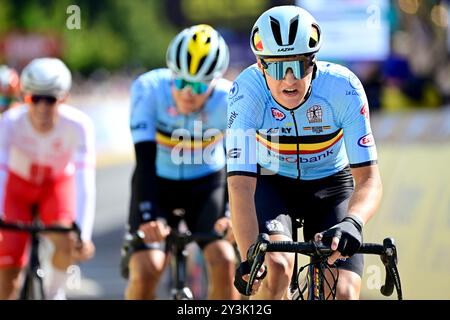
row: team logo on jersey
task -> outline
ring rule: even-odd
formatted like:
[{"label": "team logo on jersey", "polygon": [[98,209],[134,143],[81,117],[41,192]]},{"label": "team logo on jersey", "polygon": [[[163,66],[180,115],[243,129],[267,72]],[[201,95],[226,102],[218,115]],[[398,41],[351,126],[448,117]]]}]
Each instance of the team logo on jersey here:
[{"label": "team logo on jersey", "polygon": [[365,135],[358,140],[358,144],[360,147],[364,147],[367,148],[371,147],[375,145],[374,141],[374,137],[373,137],[372,133],[370,133]]},{"label": "team logo on jersey", "polygon": [[269,134],[279,134],[280,132],[284,134],[291,134],[293,128],[287,127],[288,128],[280,127],[282,128],[277,127],[275,128],[271,128],[267,129],[266,133]]},{"label": "team logo on jersey", "polygon": [[232,148],[234,149],[230,149],[227,154],[227,159],[237,159],[241,157],[241,155],[242,149],[240,148]]},{"label": "team logo on jersey", "polygon": [[271,108],[271,111],[273,116],[276,120],[281,121],[286,118],[286,116],[283,112],[276,108]]},{"label": "team logo on jersey", "polygon": [[231,128],[231,127],[238,115],[238,113],[234,111],[232,111],[228,120],[227,127],[227,128]]},{"label": "team logo on jersey", "polygon": [[147,123],[143,122],[138,122],[140,123],[130,125],[130,127],[131,131],[144,130],[148,129],[147,128]]},{"label": "team logo on jersey", "polygon": [[229,92],[229,98],[232,98],[236,96],[239,91],[239,86],[237,82],[234,82]]},{"label": "team logo on jersey", "polygon": [[269,220],[271,221],[266,221],[266,227],[269,232],[284,232],[284,227],[282,223],[280,221],[276,220]]},{"label": "team logo on jersey", "polygon": [[323,113],[322,109],[320,105],[314,105],[307,110],[307,116],[309,123],[317,123],[322,122]]},{"label": "team logo on jersey", "polygon": [[367,103],[365,103],[362,107],[360,111],[360,114],[364,116],[367,119],[369,119],[369,111]]},{"label": "team logo on jersey", "polygon": [[303,130],[307,131],[311,131],[317,134],[319,134],[323,132],[325,130],[330,130],[331,128],[331,126],[314,126],[310,127],[303,127]]}]

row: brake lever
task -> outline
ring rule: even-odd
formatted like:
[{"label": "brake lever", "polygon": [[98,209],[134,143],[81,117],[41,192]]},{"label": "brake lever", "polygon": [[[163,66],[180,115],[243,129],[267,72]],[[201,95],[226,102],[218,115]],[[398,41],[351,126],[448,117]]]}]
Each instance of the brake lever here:
[{"label": "brake lever", "polygon": [[400,280],[397,268],[398,259],[397,252],[395,244],[394,239],[390,238],[386,238],[383,242],[384,249],[384,253],[381,257],[382,262],[385,267],[386,275],[385,284],[380,288],[380,292],[385,296],[391,296],[395,287],[399,296],[399,299],[401,299],[401,287]]},{"label": "brake lever", "polygon": [[[246,289],[246,295],[250,295],[253,284],[256,278],[258,279],[257,275],[264,262],[265,258],[265,254],[267,247],[268,242],[269,244],[269,236],[266,234],[259,234],[256,243],[250,247],[247,253],[247,260],[251,265],[252,274],[250,272],[249,278]],[[258,278],[260,279],[264,277],[267,271],[266,269],[263,274]]]}]

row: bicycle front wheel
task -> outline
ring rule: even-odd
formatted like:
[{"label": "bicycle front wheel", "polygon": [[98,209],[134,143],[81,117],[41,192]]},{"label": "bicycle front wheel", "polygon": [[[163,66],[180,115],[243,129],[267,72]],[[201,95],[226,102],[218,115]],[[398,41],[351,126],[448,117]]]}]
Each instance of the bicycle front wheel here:
[{"label": "bicycle front wheel", "polygon": [[42,278],[33,272],[27,270],[25,277],[22,289],[20,295],[20,300],[44,300],[45,297]]}]

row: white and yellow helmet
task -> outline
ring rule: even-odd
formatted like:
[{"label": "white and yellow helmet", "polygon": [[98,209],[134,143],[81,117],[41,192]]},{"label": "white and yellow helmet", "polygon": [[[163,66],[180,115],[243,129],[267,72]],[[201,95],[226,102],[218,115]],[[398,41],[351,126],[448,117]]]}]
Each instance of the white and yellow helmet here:
[{"label": "white and yellow helmet", "polygon": [[256,21],[252,29],[250,40],[250,45],[253,52],[256,56],[263,57],[270,57],[296,55],[312,54],[320,50],[322,40],[320,28],[315,19],[309,12],[297,6],[290,5],[274,7],[264,12]]},{"label": "white and yellow helmet", "polygon": [[227,69],[229,62],[229,49],[224,39],[215,29],[205,23],[187,28],[182,31],[172,40],[167,49],[166,58],[167,66],[178,76],[186,80],[195,82],[199,81],[206,82],[223,75]]}]

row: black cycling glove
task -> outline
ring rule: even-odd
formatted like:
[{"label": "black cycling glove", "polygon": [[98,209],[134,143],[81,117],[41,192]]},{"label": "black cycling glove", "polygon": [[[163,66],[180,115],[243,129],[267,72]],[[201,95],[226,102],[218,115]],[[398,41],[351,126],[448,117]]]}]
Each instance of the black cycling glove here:
[{"label": "black cycling glove", "polygon": [[351,216],[347,216],[339,223],[327,230],[322,233],[323,237],[322,242],[326,245],[331,245],[332,238],[336,237],[340,239],[337,250],[341,253],[342,256],[351,256],[356,253],[361,246],[363,241],[362,230],[363,226],[362,222],[358,219]]},{"label": "black cycling glove", "polygon": [[[239,292],[243,295],[250,296],[248,295],[251,295],[246,293],[246,289],[248,284],[248,282],[242,278],[245,275],[250,274],[251,268],[251,264],[247,261],[243,261],[245,262],[240,263],[239,267],[236,270],[235,274],[234,285]],[[259,276],[255,276],[257,280],[261,280],[264,279],[267,274],[267,268],[264,264],[263,266],[264,270]]]},{"label": "black cycling glove", "polygon": [[234,285],[239,292],[243,295],[247,295],[246,293],[246,289],[248,284],[249,283],[242,278],[245,275],[250,273],[251,269],[251,267],[248,261],[243,261],[236,270],[235,273]]}]

